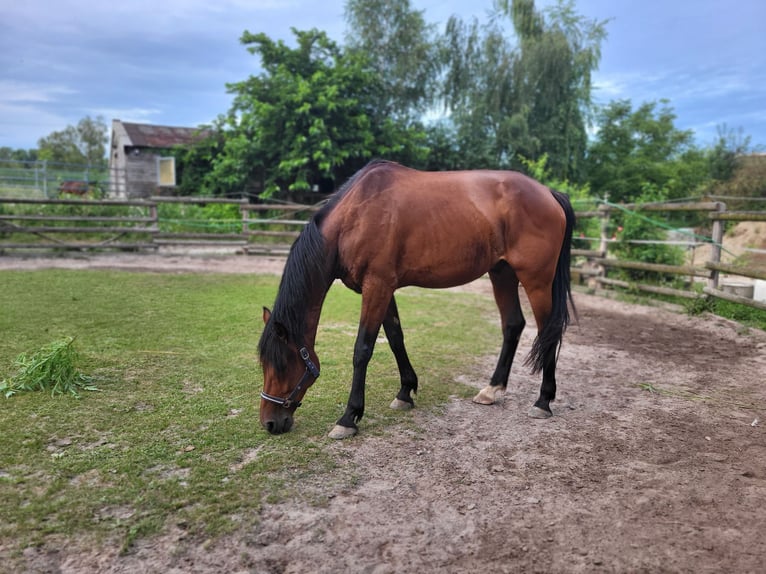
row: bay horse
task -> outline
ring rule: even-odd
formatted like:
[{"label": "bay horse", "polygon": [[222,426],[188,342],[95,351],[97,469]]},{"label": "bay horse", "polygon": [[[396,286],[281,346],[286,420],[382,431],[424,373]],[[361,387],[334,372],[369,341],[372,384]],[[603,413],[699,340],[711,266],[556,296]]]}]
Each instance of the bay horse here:
[{"label": "bay horse", "polygon": [[73,180],[70,180],[64,181],[59,185],[59,194],[67,194],[79,196],[84,196],[91,190],[91,186],[87,181]]},{"label": "bay horse", "polygon": [[390,407],[403,410],[415,406],[411,394],[417,392],[418,379],[407,355],[394,293],[401,286],[444,288],[468,283],[488,272],[501,319],[502,347],[492,379],[472,400],[490,406],[504,393],[525,321],[519,301],[519,282],[525,287],[538,330],[526,363],[536,372],[543,371],[539,397],[528,413],[533,418],[548,418],[556,392],[555,369],[562,338],[570,319],[569,305],[574,309],[570,287],[570,252],[575,216],[568,197],[520,173],[509,171],[424,172],[377,159],[360,170],[314,215],[291,247],[272,311],[263,307],[264,330],[259,342],[259,355],[264,377],[259,420],[268,433],[279,434],[291,430],[295,410],[321,372],[314,346],[321,310],[327,292],[335,278],[362,295],[361,315],[353,353],[353,374],[348,405],[329,436],[338,439],[354,435],[365,408],[365,375],[382,324],[399,370],[401,387]]}]

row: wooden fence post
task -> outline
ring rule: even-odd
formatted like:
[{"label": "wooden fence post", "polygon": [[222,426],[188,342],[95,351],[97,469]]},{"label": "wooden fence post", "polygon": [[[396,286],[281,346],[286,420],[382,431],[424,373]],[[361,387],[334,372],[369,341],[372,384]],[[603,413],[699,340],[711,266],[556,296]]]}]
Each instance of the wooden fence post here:
[{"label": "wooden fence post", "polygon": [[[608,256],[608,230],[609,226],[611,209],[607,204],[609,196],[607,191],[604,195],[604,202],[598,209],[602,211],[600,227],[600,239],[599,250],[601,254],[600,257],[605,260]],[[599,264],[600,277],[607,277],[607,267]]]},{"label": "wooden fence post", "polygon": [[160,220],[159,211],[156,203],[149,204],[149,215],[152,219],[151,227],[158,231],[160,230]]},{"label": "wooden fence post", "polygon": [[[715,217],[712,224],[712,246],[710,263],[716,265],[720,263],[721,259],[721,246],[723,239],[724,229],[723,220]],[[717,269],[711,269],[708,281],[708,289],[718,289],[719,273]],[[726,204],[722,202],[716,202],[716,209],[715,214],[721,213],[726,211]]]}]

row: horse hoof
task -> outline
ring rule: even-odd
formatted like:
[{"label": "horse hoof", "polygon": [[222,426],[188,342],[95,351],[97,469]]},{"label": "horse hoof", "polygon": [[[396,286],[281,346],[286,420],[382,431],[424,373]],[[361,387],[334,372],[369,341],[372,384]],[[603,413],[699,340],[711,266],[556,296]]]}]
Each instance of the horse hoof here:
[{"label": "horse hoof", "polygon": [[340,440],[354,436],[358,432],[356,428],[349,427],[345,427],[340,425],[336,425],[329,434],[329,438],[337,440]]},{"label": "horse hoof", "polygon": [[552,413],[536,406],[532,406],[528,412],[528,416],[531,418],[542,419],[546,419],[552,417]]},{"label": "horse hoof", "polygon": [[472,400],[475,403],[485,405],[492,405],[504,394],[505,390],[500,387],[490,385],[482,389]]},{"label": "horse hoof", "polygon": [[403,401],[397,398],[395,398],[390,405],[391,410],[395,410],[406,411],[412,409],[414,405],[406,401]]}]

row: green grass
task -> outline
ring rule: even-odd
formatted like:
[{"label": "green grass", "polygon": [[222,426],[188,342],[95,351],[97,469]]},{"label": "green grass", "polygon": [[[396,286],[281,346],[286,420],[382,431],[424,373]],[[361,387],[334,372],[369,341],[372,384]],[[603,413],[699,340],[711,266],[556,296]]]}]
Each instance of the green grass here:
[{"label": "green grass", "polygon": [[[326,434],[345,408],[351,374],[351,357],[360,304],[358,296],[341,287],[332,288],[324,308],[317,344],[323,375],[308,393],[291,433],[273,438],[258,423],[258,393],[263,384],[255,350],[262,327],[261,306],[273,303],[279,278],[270,276],[141,274],[124,272],[47,270],[0,272],[0,380],[13,376],[16,356],[33,352],[53,341],[75,336],[81,370],[91,376],[101,392],[83,393],[81,399],[42,392],[25,392],[0,401],[0,539],[11,541],[17,552],[54,534],[78,540],[85,536],[119,538],[126,549],[138,537],[149,535],[171,522],[198,535],[213,536],[256,521],[261,502],[298,494],[305,479],[343,480],[331,473],[337,463]],[[401,292],[398,301],[411,357],[422,382],[417,402],[421,409],[445,404],[450,394],[469,396],[473,391],[452,381],[456,375],[470,372],[476,358],[498,352],[499,338],[493,303],[483,296],[410,289]],[[388,431],[395,425],[412,425],[412,414],[390,411],[388,404],[398,389],[398,374],[388,345],[379,344],[369,370],[366,415],[361,424],[362,437]]]}]

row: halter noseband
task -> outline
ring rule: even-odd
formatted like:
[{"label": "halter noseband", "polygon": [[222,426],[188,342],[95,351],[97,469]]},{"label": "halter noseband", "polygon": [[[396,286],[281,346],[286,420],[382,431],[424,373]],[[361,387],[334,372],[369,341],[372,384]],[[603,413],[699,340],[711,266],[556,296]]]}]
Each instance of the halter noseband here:
[{"label": "halter noseband", "polygon": [[320,372],[316,365],[311,361],[307,347],[303,347],[298,351],[305,365],[306,369],[298,384],[292,391],[287,398],[284,399],[270,395],[262,391],[261,398],[265,400],[286,408],[290,408],[294,405],[297,409],[302,403],[294,398],[303,388],[311,376],[316,380],[319,376]]}]

